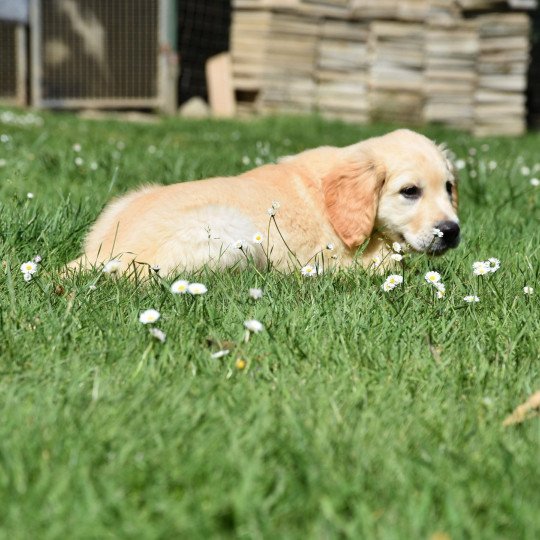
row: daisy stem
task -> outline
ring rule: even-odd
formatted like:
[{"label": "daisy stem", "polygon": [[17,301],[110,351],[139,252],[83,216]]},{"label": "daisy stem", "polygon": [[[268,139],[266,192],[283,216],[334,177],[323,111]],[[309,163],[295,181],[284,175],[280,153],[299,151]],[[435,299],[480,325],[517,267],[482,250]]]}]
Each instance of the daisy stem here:
[{"label": "daisy stem", "polygon": [[291,249],[285,240],[278,226],[274,215],[270,218],[273,220],[277,230],[285,246],[289,252],[294,258],[299,266],[302,267],[301,263],[295,254]]},{"label": "daisy stem", "polygon": [[39,278],[38,277],[34,277],[31,281],[35,282],[38,287],[42,292],[45,296],[46,292],[43,287],[41,283]]},{"label": "daisy stem", "polygon": [[267,272],[270,271],[270,261],[269,254],[270,246],[269,248],[270,240],[270,228],[271,224],[272,216],[269,217],[267,228],[267,237],[266,241],[267,245],[266,247],[267,259]]},{"label": "daisy stem", "polygon": [[[315,259],[315,266],[317,262],[317,257],[324,252],[324,249],[321,249],[312,256],[306,263],[307,264],[311,263],[309,262]],[[324,261],[324,256],[323,259]]]}]

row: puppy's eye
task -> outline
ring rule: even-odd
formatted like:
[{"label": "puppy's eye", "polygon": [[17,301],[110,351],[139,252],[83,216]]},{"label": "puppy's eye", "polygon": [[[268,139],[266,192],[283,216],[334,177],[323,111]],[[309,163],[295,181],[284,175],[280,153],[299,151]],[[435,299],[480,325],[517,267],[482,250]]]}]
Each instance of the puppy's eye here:
[{"label": "puppy's eye", "polygon": [[446,182],[446,188],[447,192],[451,197],[452,195],[452,183],[449,181]]},{"label": "puppy's eye", "polygon": [[422,193],[422,189],[416,186],[409,186],[400,190],[400,194],[409,199],[415,199],[420,197]]}]

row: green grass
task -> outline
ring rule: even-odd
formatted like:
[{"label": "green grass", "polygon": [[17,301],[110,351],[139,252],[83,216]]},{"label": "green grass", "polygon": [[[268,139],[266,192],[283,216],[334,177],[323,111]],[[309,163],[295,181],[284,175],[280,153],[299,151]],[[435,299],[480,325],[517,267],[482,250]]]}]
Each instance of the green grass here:
[{"label": "green grass", "polygon": [[[502,419],[539,386],[540,188],[534,189],[519,168],[539,162],[540,135],[479,141],[463,134],[431,128],[424,132],[449,146],[462,159],[473,146],[478,152],[461,173],[460,197],[464,242],[442,258],[406,257],[405,284],[387,295],[380,289],[384,278],[353,270],[311,278],[252,270],[214,274],[207,270],[185,278],[204,282],[210,291],[203,297],[174,296],[160,284],[144,286],[91,274],[62,281],[57,271],[79,252],[83,235],[109,198],[145,182],[167,183],[238,173],[251,167],[242,158],[267,160],[322,144],[345,145],[390,129],[386,126],[358,127],[311,118],[279,118],[240,122],[166,120],[158,125],[81,121],[71,115],[43,115],[44,126],[0,125],[9,140],[0,144],[0,223],[0,325],[0,535],[1,539],[58,538],[338,538],[427,539],[439,532],[452,539],[487,538],[537,539],[540,535],[539,457],[540,425],[538,418],[504,429]],[[168,334],[164,344],[152,339],[137,315],[151,306],[163,314],[158,326]],[[447,298],[438,301],[422,277],[427,270],[439,270],[447,287]],[[497,256],[503,264],[497,273],[479,278],[471,274],[473,261]],[[19,266],[39,253],[44,258],[35,279],[25,284]],[[207,338],[237,343],[231,355],[211,359]],[[243,343],[243,321],[251,317],[261,320],[267,329]],[[264,298],[256,302],[248,298],[248,287],[263,287]],[[74,143],[82,144],[83,166],[74,165]],[[463,296],[474,292],[482,298],[476,306],[464,303]],[[525,284],[536,288],[531,298],[522,294]],[[234,367],[237,357],[247,361],[244,371]]]}]

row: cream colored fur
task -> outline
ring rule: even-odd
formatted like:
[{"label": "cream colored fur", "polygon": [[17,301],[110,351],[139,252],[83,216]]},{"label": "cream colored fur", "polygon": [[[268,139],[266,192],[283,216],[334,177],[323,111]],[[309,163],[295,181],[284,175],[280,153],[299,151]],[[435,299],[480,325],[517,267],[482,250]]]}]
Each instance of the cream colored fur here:
[{"label": "cream colored fur", "polygon": [[[222,177],[165,186],[147,186],[117,199],[107,206],[86,237],[83,256],[69,264],[72,269],[83,269],[101,265],[112,259],[120,259],[122,272],[135,262],[159,266],[163,275],[199,268],[206,264],[216,269],[243,265],[251,258],[260,268],[266,264],[268,254],[274,266],[281,270],[291,270],[310,261],[317,255],[320,262],[324,256],[325,268],[353,264],[358,247],[372,237],[361,258],[363,265],[369,266],[374,255],[385,255],[389,242],[405,239],[414,249],[425,250],[434,224],[442,220],[458,220],[444,184],[454,179],[443,151],[422,135],[406,130],[399,130],[381,137],[373,138],[344,148],[322,147],[284,158],[277,164],[265,165],[235,177]],[[409,182],[421,183],[424,194],[421,201],[413,205],[398,194],[401,187]],[[274,201],[280,203],[275,217],[279,231],[272,222],[268,236],[269,216],[267,211]],[[264,235],[263,244],[257,244],[252,238],[257,231]],[[234,246],[242,240],[243,250]],[[325,249],[328,244],[335,245],[332,251]]]}]

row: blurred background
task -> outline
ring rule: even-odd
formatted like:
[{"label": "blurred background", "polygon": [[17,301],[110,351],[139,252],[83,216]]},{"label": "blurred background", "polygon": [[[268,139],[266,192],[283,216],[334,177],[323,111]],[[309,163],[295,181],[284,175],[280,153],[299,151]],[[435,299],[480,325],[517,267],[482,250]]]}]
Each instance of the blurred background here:
[{"label": "blurred background", "polygon": [[517,135],[540,125],[540,15],[536,0],[0,0],[0,104],[59,109],[151,111],[195,117],[226,117],[281,113],[314,113],[355,123],[382,121],[411,125],[437,123],[463,129],[478,135]]}]

